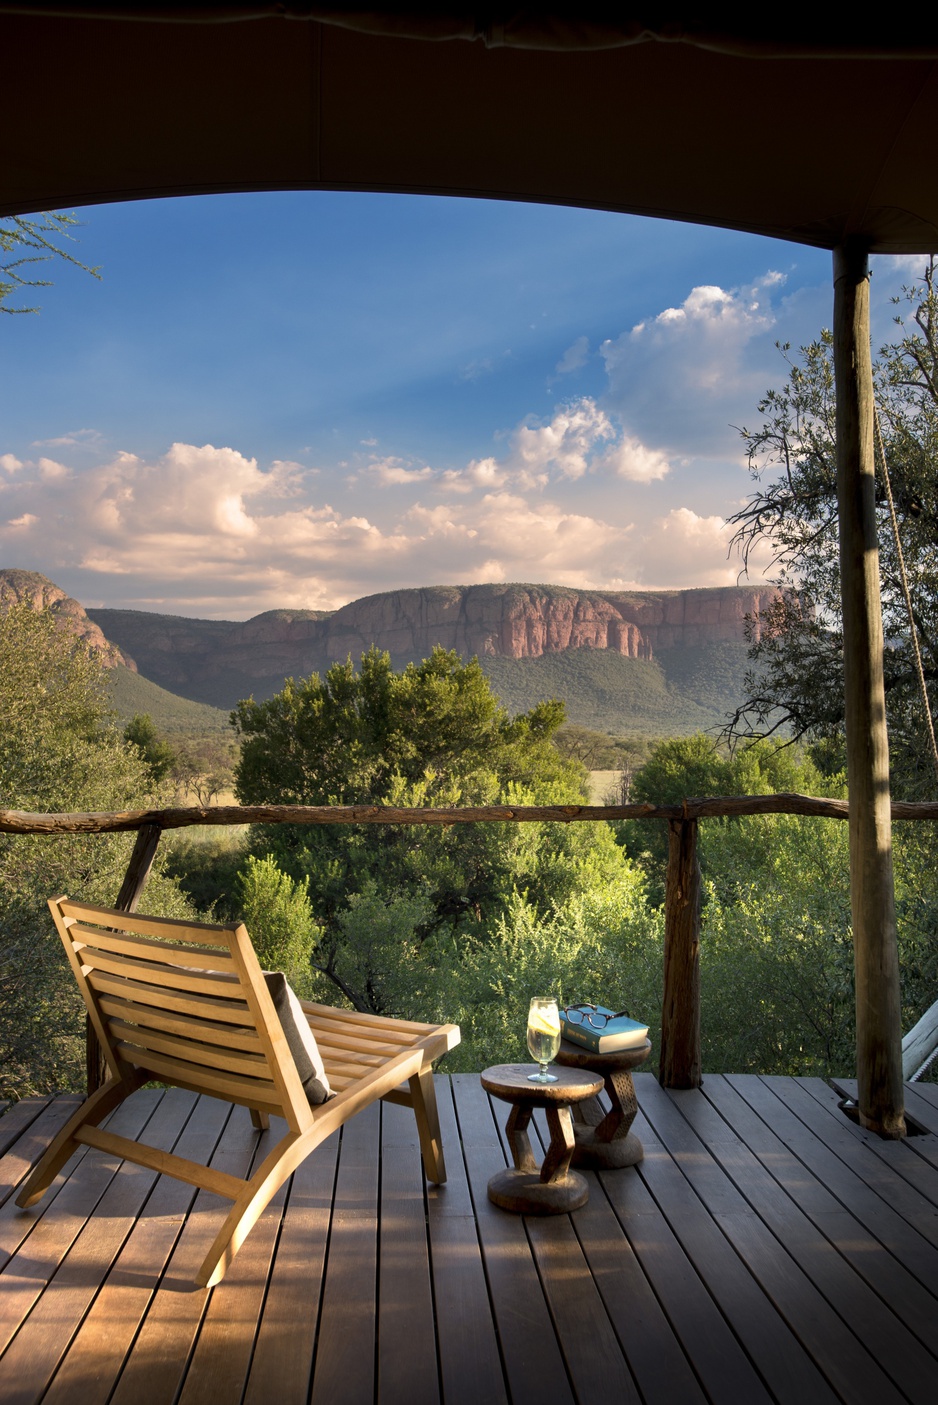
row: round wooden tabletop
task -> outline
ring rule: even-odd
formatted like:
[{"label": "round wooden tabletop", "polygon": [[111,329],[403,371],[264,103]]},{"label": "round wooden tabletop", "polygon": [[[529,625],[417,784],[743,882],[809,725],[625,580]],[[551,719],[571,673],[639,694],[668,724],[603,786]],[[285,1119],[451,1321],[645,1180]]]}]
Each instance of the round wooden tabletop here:
[{"label": "round wooden tabletop", "polygon": [[606,1053],[599,1053],[563,1038],[556,1059],[557,1063],[568,1069],[585,1069],[600,1072],[626,1070],[637,1068],[646,1061],[651,1051],[651,1042],[647,1039],[638,1047],[613,1051]]},{"label": "round wooden tabletop", "polygon": [[551,1064],[551,1070],[557,1078],[557,1082],[541,1083],[530,1081],[530,1075],[538,1066],[531,1064],[507,1064],[488,1068],[481,1075],[482,1086],[491,1094],[510,1103],[533,1103],[539,1105],[568,1105],[597,1095],[603,1089],[603,1077],[583,1069],[560,1068]]}]

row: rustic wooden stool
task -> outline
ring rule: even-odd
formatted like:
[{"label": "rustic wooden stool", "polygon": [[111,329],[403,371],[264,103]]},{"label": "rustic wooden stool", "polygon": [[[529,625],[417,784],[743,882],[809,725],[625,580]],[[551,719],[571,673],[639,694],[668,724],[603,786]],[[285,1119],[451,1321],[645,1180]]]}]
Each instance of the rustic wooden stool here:
[{"label": "rustic wooden stool", "polygon": [[[485,1070],[481,1076],[482,1087],[492,1095],[513,1105],[507,1121],[507,1136],[515,1167],[505,1169],[491,1178],[488,1185],[488,1199],[502,1208],[521,1214],[542,1215],[566,1213],[580,1207],[588,1199],[588,1185],[584,1178],[569,1167],[575,1144],[570,1105],[598,1095],[603,1085],[602,1077],[584,1070],[572,1069],[562,1072],[556,1082],[544,1084],[529,1081],[532,1065],[500,1065]],[[550,1135],[550,1144],[540,1169],[534,1158],[527,1129],[535,1106],[545,1108]]]},{"label": "rustic wooden stool", "polygon": [[586,1070],[602,1077],[611,1105],[608,1114],[595,1097],[578,1103],[574,1111],[575,1147],[572,1158],[573,1165],[595,1170],[612,1169],[634,1165],[643,1159],[643,1147],[638,1137],[630,1129],[638,1108],[631,1071],[645,1062],[651,1050],[650,1040],[636,1048],[600,1054],[563,1039],[555,1062],[571,1070]]}]

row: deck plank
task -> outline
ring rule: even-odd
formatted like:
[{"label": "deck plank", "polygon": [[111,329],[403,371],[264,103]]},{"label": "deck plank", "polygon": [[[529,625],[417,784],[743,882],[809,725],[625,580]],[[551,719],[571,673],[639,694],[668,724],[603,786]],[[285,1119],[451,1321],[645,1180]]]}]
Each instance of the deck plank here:
[{"label": "deck plank", "polygon": [[[774,1400],[728,1323],[651,1192],[643,1174],[625,1177],[618,1170],[600,1173],[603,1188],[631,1246],[708,1398],[718,1404],[746,1401],[748,1405],[763,1405]],[[645,1148],[645,1162],[665,1153],[650,1126],[640,1114],[633,1125]],[[642,1100],[643,1078],[639,1093],[640,1105]]]},{"label": "deck plank", "polygon": [[[938,1108],[933,1108],[927,1100],[923,1101],[920,1094],[912,1085],[905,1084],[905,1102],[907,1114],[920,1126],[928,1128],[925,1134],[912,1135],[897,1142],[883,1138],[883,1147],[901,1147],[913,1152],[932,1167],[938,1167]],[[858,1087],[856,1079],[832,1079],[834,1087],[840,1095],[847,1096],[855,1102],[858,1096]],[[824,1089],[827,1085],[813,1079],[812,1084],[819,1083]],[[929,1197],[934,1200],[935,1192],[928,1190]]]},{"label": "deck plank", "polygon": [[[875,1392],[882,1399],[877,1379],[883,1372],[911,1399],[923,1397],[938,1373],[938,1361],[844,1259],[833,1250],[831,1244],[737,1137],[730,1137],[729,1130],[702,1092],[671,1092],[669,1098],[789,1256],[824,1298],[824,1312],[818,1312],[809,1294],[798,1295],[798,1317],[790,1322],[839,1391],[858,1401]],[[840,1320],[832,1330],[829,1313],[836,1312]],[[806,1333],[801,1306],[810,1315]],[[820,1346],[811,1339],[821,1333]]]},{"label": "deck plank", "polygon": [[[636,1167],[589,1176],[590,1200],[571,1216],[524,1218],[498,1209],[486,1199],[488,1177],[505,1164],[503,1104],[491,1104],[474,1074],[436,1080],[450,1179],[443,1187],[425,1186],[412,1113],[400,1106],[371,1107],[307,1159],[268,1208],[216,1290],[196,1290],[192,1278],[228,1206],[216,1197],[89,1149],[73,1159],[33,1212],[0,1205],[0,1246],[6,1236],[13,1253],[0,1268],[0,1312],[8,1344],[0,1365],[2,1405],[159,1405],[228,1402],[293,1405],[541,1405],[570,1405],[603,1396],[650,1405],[820,1405],[824,1402],[931,1405],[938,1372],[938,1250],[930,1240],[938,1170],[907,1145],[874,1144],[842,1118],[825,1084],[709,1075],[701,1092],[663,1092],[648,1074],[636,1079],[646,1160]],[[158,1144],[244,1177],[280,1129],[258,1137],[245,1109],[175,1091],[141,1090],[114,1115]],[[15,1184],[71,1106],[57,1099],[21,1113],[0,1157]]]},{"label": "deck plank", "polygon": [[[28,1405],[42,1394],[98,1291],[110,1267],[143,1210],[157,1179],[157,1173],[123,1162],[56,1270],[54,1294],[42,1294],[2,1359],[4,1372],[14,1384],[3,1392],[5,1405]],[[158,1094],[156,1104],[142,1132],[156,1145],[173,1144],[182,1131],[195,1099],[176,1100]]]},{"label": "deck plank", "polygon": [[[106,1405],[153,1297],[196,1194],[195,1188],[166,1176],[159,1177],[142,1214],[120,1252],[92,1306],[71,1343],[67,1355],[43,1398],[43,1405],[70,1405],[78,1399],[85,1405]],[[174,1089],[167,1092],[165,1100],[187,1101],[198,1108],[198,1114],[191,1116],[174,1148],[180,1154],[208,1162],[229,1116],[229,1106],[214,1099],[197,1100],[196,1095]]]},{"label": "deck plank", "polygon": [[65,1107],[58,1108],[54,1102],[27,1128],[22,1137],[11,1146],[4,1159],[10,1183],[6,1198],[0,1207],[0,1273],[4,1270],[11,1259],[36,1226],[40,1216],[48,1214],[54,1200],[66,1184],[71,1174],[87,1154],[87,1148],[81,1148],[54,1180],[37,1206],[28,1211],[21,1210],[15,1203],[15,1195],[33,1165],[41,1156],[62,1125],[75,1110],[75,1100],[68,1099]]},{"label": "deck plank", "polygon": [[[178,1401],[180,1405],[226,1405],[242,1398],[250,1368],[287,1188],[282,1186],[266,1207],[219,1285],[212,1291]],[[272,1143],[267,1132],[254,1162],[263,1158]]]},{"label": "deck plank", "polygon": [[863,1176],[864,1165],[853,1167],[836,1155],[777,1094],[765,1080],[730,1074],[726,1076],[728,1082],[760,1116],[777,1136],[836,1199],[840,1206],[857,1220],[933,1295],[938,1294],[938,1254],[901,1215],[867,1184]]},{"label": "deck plank", "polygon": [[[799,1305],[804,1294],[810,1308],[819,1313],[824,1304],[813,1300],[809,1286],[717,1164],[684,1121],[664,1090],[651,1083],[644,1085],[643,1113],[654,1128],[664,1150],[648,1159],[647,1181],[671,1226],[765,1381],[770,1382],[773,1396],[792,1405],[805,1399],[835,1402],[835,1393],[802,1341],[799,1329],[808,1325]],[[695,1194],[688,1196],[684,1184],[689,1185]],[[815,1341],[823,1349],[823,1334]]]},{"label": "deck plank", "polygon": [[48,1105],[50,1101],[50,1096],[28,1096],[11,1105],[5,1101],[0,1109],[0,1158],[6,1153],[15,1141],[19,1140],[25,1130]]},{"label": "deck plank", "polygon": [[501,1347],[507,1389],[513,1402],[551,1399],[552,1405],[574,1405],[574,1398],[522,1217],[501,1210],[487,1199],[487,1182],[506,1162],[490,1102],[476,1075],[462,1074],[453,1077],[455,1102],[493,1311]]},{"label": "deck plank", "polygon": [[918,1194],[931,1203],[934,1214],[938,1219],[938,1181],[929,1162],[933,1158],[917,1155],[914,1143],[923,1142],[930,1146],[933,1156],[938,1157],[938,1138],[930,1134],[897,1139],[883,1138],[865,1129],[844,1114],[840,1106],[841,1095],[822,1079],[816,1078],[799,1079],[799,1086],[813,1097],[820,1107],[829,1114],[838,1130],[845,1128],[855,1142],[877,1158],[911,1185]]},{"label": "deck plank", "polygon": [[442,1395],[445,1405],[478,1405],[478,1401],[507,1402],[504,1375],[486,1273],[457,1119],[451,1079],[436,1077],[442,1142],[445,1149],[448,1180],[443,1186],[427,1186],[427,1202]]},{"label": "deck plank", "polygon": [[[706,1285],[775,1398],[787,1405],[799,1405],[806,1399],[831,1402],[837,1397],[778,1308],[778,1298],[794,1312],[798,1289],[806,1287],[797,1274],[792,1280],[790,1262],[778,1254],[772,1263],[772,1246],[763,1241],[757,1218],[708,1155],[682,1137],[680,1118],[662,1090],[649,1083],[644,1089],[643,1114],[649,1119],[662,1143],[642,1162],[642,1175],[697,1272]],[[774,1275],[769,1284],[761,1282],[755,1263]],[[687,1194],[689,1184],[695,1193]]]},{"label": "deck plank", "polygon": [[[574,1227],[591,1274],[617,1336],[622,1351],[646,1405],[702,1405],[706,1398],[676,1335],[606,1195],[603,1180],[590,1174],[590,1200],[574,1214]],[[606,1174],[619,1180],[625,1197],[642,1182],[634,1167]]]},{"label": "deck plank", "polygon": [[[149,1307],[111,1398],[113,1405],[162,1405],[175,1400],[183,1385],[193,1346],[197,1338],[211,1290],[194,1287],[194,1278],[230,1206],[230,1202],[202,1189],[195,1198]],[[246,1108],[232,1107],[210,1163],[215,1168],[243,1178],[249,1174],[258,1140]]]},{"label": "deck plank", "polygon": [[266,1405],[273,1399],[281,1405],[305,1405],[309,1394],[329,1230],[340,1136],[335,1132],[298,1168],[292,1179],[243,1405]]},{"label": "deck plank", "polygon": [[344,1125],[342,1131],[314,1370],[311,1405],[364,1405],[374,1399],[376,1367],[378,1206],[380,1107],[374,1103]]},{"label": "deck plank", "polygon": [[424,1182],[417,1126],[412,1109],[385,1103],[382,1107],[380,1222],[378,1272],[379,1296],[376,1400],[382,1405],[440,1405],[440,1384],[431,1283]]},{"label": "deck plank", "polygon": [[[888,1308],[931,1354],[935,1352],[935,1300],[859,1219],[846,1211],[831,1191],[811,1174],[806,1165],[791,1152],[724,1077],[708,1075],[704,1090],[707,1101],[726,1121],[745,1150],[739,1150],[730,1139],[706,1139],[734,1179],[736,1165],[751,1155],[842,1259],[863,1279],[872,1293]],[[832,1286],[834,1305],[861,1329],[865,1341],[879,1347],[879,1360],[891,1359],[882,1348],[882,1333],[892,1330],[884,1322],[871,1320],[869,1301],[858,1304],[852,1286],[848,1306]],[[747,1178],[748,1193],[761,1213],[773,1214],[771,1185],[759,1184],[750,1172]],[[823,1259],[823,1245],[808,1245],[810,1255]],[[803,1243],[803,1233],[794,1227],[792,1243]],[[916,1352],[909,1359],[920,1359]]]},{"label": "deck plank", "polygon": [[[22,1241],[4,1266],[3,1292],[0,1296],[0,1351],[5,1356],[11,1341],[57,1272],[63,1260],[102,1197],[106,1195],[121,1165],[119,1159],[91,1150],[50,1203],[46,1197],[29,1211],[18,1211]],[[153,1090],[146,1090],[123,1104],[112,1117],[109,1127],[123,1135],[132,1136],[139,1134],[157,1105],[160,1095]]]},{"label": "deck plank", "polygon": [[933,1135],[938,1135],[938,1085],[917,1083],[905,1085],[905,1092],[908,1105],[913,1116]]},{"label": "deck plank", "polygon": [[[921,1237],[938,1251],[938,1207],[905,1179],[887,1153],[883,1153],[882,1143],[876,1135],[860,1128],[836,1109],[836,1100],[831,1092],[828,1106],[822,1106],[808,1089],[813,1080],[772,1078],[764,1080],[827,1147],[862,1178],[863,1182],[908,1223]],[[895,1152],[902,1158],[910,1157],[908,1149],[902,1142],[894,1145]]]}]

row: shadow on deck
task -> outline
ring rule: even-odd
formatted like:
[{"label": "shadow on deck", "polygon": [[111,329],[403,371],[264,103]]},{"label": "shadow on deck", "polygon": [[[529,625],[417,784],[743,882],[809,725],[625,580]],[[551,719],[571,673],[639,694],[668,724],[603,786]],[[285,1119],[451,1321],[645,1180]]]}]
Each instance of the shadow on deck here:
[{"label": "shadow on deck", "polygon": [[[219,1288],[194,1291],[191,1280],[223,1214],[223,1201],[88,1149],[34,1211],[18,1211],[12,1193],[76,1100],[26,1100],[0,1121],[0,1401],[135,1405],[206,1402],[446,1405],[731,1402],[735,1405],[935,1401],[938,1392],[938,1087],[909,1089],[909,1112],[928,1132],[902,1143],[883,1143],[854,1127],[837,1109],[837,1096],[821,1080],[708,1075],[703,1091],[665,1093],[648,1074],[635,1079],[642,1111],[634,1126],[647,1150],[641,1167],[592,1175],[590,1201],[572,1216],[524,1220],[488,1204],[488,1176],[504,1165],[504,1104],[491,1106],[474,1075],[437,1078],[450,1180],[444,1188],[425,1187],[412,1115],[391,1105],[370,1108],[310,1158],[264,1214]],[[244,1176],[261,1145],[245,1110],[175,1090],[146,1089],[117,1111],[111,1126],[191,1157]]]}]

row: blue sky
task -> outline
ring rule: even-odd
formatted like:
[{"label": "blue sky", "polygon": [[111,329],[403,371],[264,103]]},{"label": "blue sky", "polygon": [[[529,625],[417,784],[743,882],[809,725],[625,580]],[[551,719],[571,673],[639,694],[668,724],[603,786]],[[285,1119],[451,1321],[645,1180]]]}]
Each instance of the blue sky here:
[{"label": "blue sky", "polygon": [[[775,341],[805,342],[830,322],[830,257],[819,251],[723,231],[581,210],[479,201],[315,192],[207,197],[88,208],[75,253],[102,269],[101,283],[63,265],[45,266],[55,285],[36,294],[41,315],[0,318],[0,564],[40,570],[88,605],[119,605],[190,615],[243,618],[274,606],[332,608],[361,595],[402,586],[515,580],[622,589],[732,584],[738,573],[723,522],[751,489],[735,424],[754,423],[759,395],[784,377]],[[888,297],[914,270],[901,260],[875,260],[874,301],[880,336],[888,334]]]}]

